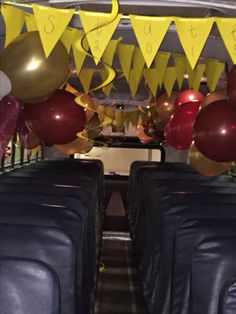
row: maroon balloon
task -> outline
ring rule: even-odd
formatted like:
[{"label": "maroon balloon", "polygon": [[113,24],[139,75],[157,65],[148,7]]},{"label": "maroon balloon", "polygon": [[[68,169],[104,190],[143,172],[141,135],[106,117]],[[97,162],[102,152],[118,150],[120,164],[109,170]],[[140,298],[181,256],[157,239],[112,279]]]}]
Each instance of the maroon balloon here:
[{"label": "maroon balloon", "polygon": [[227,93],[230,100],[235,107],[236,105],[236,66],[233,66],[229,75],[227,83]]},{"label": "maroon balloon", "polygon": [[191,102],[201,102],[203,100],[204,96],[204,95],[197,91],[193,90],[186,90],[181,92],[177,95],[177,96],[175,100],[174,105],[175,108],[179,106],[180,105]]},{"label": "maroon balloon", "polygon": [[41,144],[41,140],[29,129],[25,123],[21,126],[21,127],[19,131],[19,140],[22,147],[26,149],[32,149],[36,147]]},{"label": "maroon balloon", "polygon": [[228,162],[236,160],[236,111],[233,105],[226,100],[221,100],[212,103],[202,109],[196,119],[194,127],[194,138],[195,144],[201,153],[211,160],[222,162]]},{"label": "maroon balloon", "polygon": [[165,133],[164,133],[167,144],[177,149],[184,150],[189,149],[192,141],[193,127],[195,120],[199,110],[200,102],[189,102],[177,107],[174,112],[174,113],[165,128]]},{"label": "maroon balloon", "polygon": [[64,90],[57,90],[54,95],[42,103],[33,104],[29,104],[25,105],[24,109],[25,119],[27,124],[32,131],[42,140],[49,145],[56,144],[65,144],[71,142],[77,138],[76,134],[81,131],[85,128],[86,118],[85,112],[83,108],[75,103],[74,99],[76,99],[74,95]]},{"label": "maroon balloon", "polygon": [[9,96],[4,97],[0,102],[0,158],[2,158],[5,153],[6,148],[13,136],[16,128],[18,115],[20,111],[20,106],[18,102],[13,96],[7,95]]}]

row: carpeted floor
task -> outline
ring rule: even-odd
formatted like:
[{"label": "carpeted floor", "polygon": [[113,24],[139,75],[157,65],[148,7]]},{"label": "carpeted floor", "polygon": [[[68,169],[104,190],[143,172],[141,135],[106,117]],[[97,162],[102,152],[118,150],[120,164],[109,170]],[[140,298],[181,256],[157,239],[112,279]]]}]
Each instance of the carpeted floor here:
[{"label": "carpeted floor", "polygon": [[[101,261],[104,265],[100,272],[98,285],[97,298],[95,309],[95,314],[147,314],[147,310],[145,305],[137,272],[133,258],[131,242],[127,230],[127,223],[125,215],[121,215],[118,219],[114,217],[114,222],[112,216],[107,216],[106,230],[109,230],[109,232],[104,231],[103,241],[103,245]],[[108,214],[113,214],[110,210]],[[117,205],[116,207],[116,215],[117,213]],[[125,225],[125,230],[123,230]]]}]

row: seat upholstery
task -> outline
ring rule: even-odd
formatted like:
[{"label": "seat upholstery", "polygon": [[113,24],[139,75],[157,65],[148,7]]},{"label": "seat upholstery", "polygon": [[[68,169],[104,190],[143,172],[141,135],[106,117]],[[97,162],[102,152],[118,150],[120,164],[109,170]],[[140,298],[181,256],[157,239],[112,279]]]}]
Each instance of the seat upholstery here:
[{"label": "seat upholstery", "polygon": [[60,230],[55,228],[32,226],[8,224],[0,224],[0,256],[16,257],[23,258],[31,258],[48,264],[56,273],[59,279],[61,290],[61,314],[75,313],[75,270],[76,256],[75,245],[69,236]]},{"label": "seat upholstery", "polygon": [[0,257],[0,314],[60,314],[60,287],[58,277],[54,270],[44,263],[30,259],[13,258],[5,257]]},{"label": "seat upholstery", "polygon": [[[230,281],[234,277],[235,279],[236,269],[236,237],[227,237],[227,233],[224,237],[215,237],[204,240],[194,249],[192,257],[191,274],[191,292],[190,313],[197,314],[203,313],[208,314],[214,314],[219,312],[219,301],[221,290],[223,289],[225,282]],[[228,295],[224,303],[224,311],[235,311],[235,296],[233,297],[235,292],[231,285],[230,298]],[[228,224],[224,226],[227,228]]]}]

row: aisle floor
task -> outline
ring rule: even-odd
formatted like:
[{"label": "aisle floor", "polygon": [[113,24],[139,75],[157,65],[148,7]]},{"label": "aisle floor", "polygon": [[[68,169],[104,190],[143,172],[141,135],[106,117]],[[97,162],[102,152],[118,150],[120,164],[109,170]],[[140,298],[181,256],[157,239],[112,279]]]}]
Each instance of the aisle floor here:
[{"label": "aisle floor", "polygon": [[[133,258],[132,245],[127,230],[122,230],[122,227],[127,225],[126,217],[122,215],[118,221],[114,218],[114,223],[106,224],[106,230],[108,230],[110,225],[114,230],[104,231],[103,238],[103,245],[101,261],[104,266],[100,272],[98,285],[97,298],[95,309],[95,314],[147,314],[147,310],[145,304],[138,275]],[[108,221],[112,222],[112,216],[108,216]],[[114,228],[115,223],[118,222],[118,226]],[[108,214],[113,214],[110,210]],[[121,222],[123,219],[123,225]]]}]

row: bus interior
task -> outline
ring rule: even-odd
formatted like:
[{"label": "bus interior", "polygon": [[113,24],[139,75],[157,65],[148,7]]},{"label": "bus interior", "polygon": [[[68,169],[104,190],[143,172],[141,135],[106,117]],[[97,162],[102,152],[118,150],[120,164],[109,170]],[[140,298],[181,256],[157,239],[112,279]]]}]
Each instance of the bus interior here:
[{"label": "bus interior", "polygon": [[236,0],[98,0],[0,0],[0,274],[0,314],[236,314],[236,65]]}]

